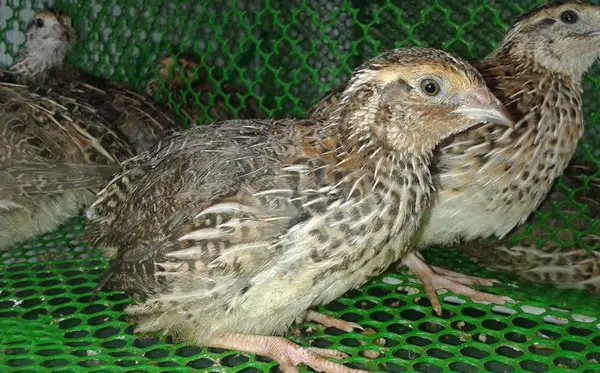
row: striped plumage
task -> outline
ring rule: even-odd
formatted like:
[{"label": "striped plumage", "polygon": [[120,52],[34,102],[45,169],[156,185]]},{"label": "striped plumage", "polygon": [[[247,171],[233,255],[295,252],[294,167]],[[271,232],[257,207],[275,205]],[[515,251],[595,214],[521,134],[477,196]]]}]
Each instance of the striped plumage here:
[{"label": "striped plumage", "polygon": [[[492,90],[505,104],[518,123],[514,130],[492,124],[483,124],[446,140],[437,149],[433,160],[436,191],[431,209],[427,213],[417,244],[422,247],[439,244],[451,244],[460,239],[470,240],[495,236],[502,238],[518,225],[524,222],[544,199],[554,182],[569,162],[583,133],[583,121],[581,91],[582,76],[600,55],[600,7],[576,2],[543,6],[528,14],[516,23],[493,53],[483,60],[474,63]],[[338,99],[338,93],[332,91],[310,111],[316,117],[326,117],[332,110],[327,108]]]},{"label": "striped plumage", "polygon": [[[171,112],[167,106],[156,102],[150,97],[136,91],[121,83],[94,76],[88,73],[65,66],[64,68],[54,73],[46,86],[49,90],[49,97],[65,97],[78,105],[85,106],[96,113],[96,120],[106,124],[113,131],[121,136],[134,154],[153,149],[164,138],[180,129],[179,124],[174,112]],[[77,109],[71,108],[73,115],[77,115]],[[94,121],[87,124],[94,128]],[[70,76],[72,80],[66,79]]]},{"label": "striped plumage", "polygon": [[147,95],[153,95],[157,92],[161,92],[161,101],[166,103],[173,111],[177,111],[191,125],[212,123],[218,121],[237,119],[266,119],[266,114],[260,110],[258,102],[254,99],[250,93],[227,82],[221,82],[218,86],[211,81],[206,70],[203,69],[200,59],[189,53],[184,53],[176,56],[168,56],[159,61],[156,73],[157,77],[151,80],[146,87]]},{"label": "striped plumage", "polygon": [[287,119],[279,121],[248,120],[220,122],[179,133],[152,152],[145,153],[125,163],[123,171],[104,188],[88,213],[91,221],[85,234],[92,244],[103,248],[114,260],[101,284],[142,298],[124,311],[137,322],[137,332],[164,330],[186,340],[209,346],[240,349],[273,357],[287,373],[302,361],[320,371],[343,372],[354,371],[326,360],[321,356],[339,356],[331,351],[310,351],[268,334],[283,334],[293,323],[305,317],[310,306],[327,303],[379,273],[405,254],[432,192],[428,158],[439,140],[485,118],[510,123],[498,100],[490,94],[478,73],[463,61],[441,51],[415,48],[389,51],[358,68],[333,117],[328,121]]},{"label": "striped plumage", "polygon": [[94,77],[65,65],[64,56],[71,45],[73,32],[68,16],[58,11],[44,10],[35,15],[27,27],[27,40],[24,50],[9,71],[3,72],[0,78],[0,172],[2,180],[0,200],[0,249],[50,231],[93,201],[95,193],[119,168],[119,164],[141,151],[152,148],[175,128],[175,120],[166,110],[160,108],[152,101],[117,83]]}]

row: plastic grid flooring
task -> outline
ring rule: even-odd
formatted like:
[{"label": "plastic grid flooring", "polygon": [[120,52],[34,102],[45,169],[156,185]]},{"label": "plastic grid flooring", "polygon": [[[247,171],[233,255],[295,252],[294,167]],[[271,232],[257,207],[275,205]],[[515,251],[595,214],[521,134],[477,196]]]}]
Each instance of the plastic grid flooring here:
[{"label": "plastic grid flooring", "polygon": [[[325,313],[362,324],[367,331],[350,333],[306,323],[291,331],[289,337],[302,345],[339,349],[350,355],[345,364],[375,371],[401,372],[406,371],[431,372],[543,372],[568,370],[587,373],[600,372],[600,299],[578,291],[563,291],[511,280],[501,275],[504,284],[490,289],[496,293],[504,291],[520,302],[500,307],[475,303],[450,295],[442,295],[444,311],[441,317],[434,316],[419,282],[402,269],[392,270],[321,309]],[[168,337],[135,336],[122,311],[131,300],[119,292],[101,292],[92,303],[89,296],[106,265],[98,250],[90,249],[77,238],[83,227],[83,219],[75,218],[57,232],[45,236],[39,240],[0,254],[0,372],[141,372],[188,372],[192,369],[209,372],[256,372],[276,369],[276,364],[268,359],[237,352],[172,343]],[[478,269],[466,259],[446,250],[437,250],[427,258],[434,263],[450,265],[478,275],[490,275]],[[530,294],[540,294],[540,300]],[[548,305],[548,299],[556,300]]]},{"label": "plastic grid flooring", "polygon": [[[290,6],[279,0],[225,1],[217,7],[183,1],[157,2],[115,0],[111,4],[83,1],[56,1],[56,5],[68,8],[84,42],[78,45],[71,59],[80,67],[143,87],[143,74],[167,44],[178,44],[181,49],[191,48],[205,56],[204,64],[224,69],[228,77],[238,76],[274,115],[302,114],[323,90],[343,80],[362,57],[393,47],[409,44],[437,46],[467,56],[482,56],[491,49],[516,15],[541,2],[534,0],[517,3],[491,0],[348,1],[335,5],[323,0],[309,0]],[[373,371],[470,372],[565,371],[600,373],[600,299],[579,291],[563,291],[521,282],[496,274],[505,283],[489,291],[507,294],[521,302],[500,307],[478,304],[453,296],[445,296],[443,316],[434,316],[420,284],[403,269],[389,272],[324,307],[320,311],[369,327],[367,333],[347,333],[307,323],[290,332],[290,338],[301,344],[339,349],[352,356],[344,363]],[[75,218],[58,231],[0,254],[0,372],[187,372],[191,370],[214,372],[245,372],[275,370],[275,362],[241,353],[171,343],[168,337],[135,336],[122,311],[131,300],[119,292],[102,293],[91,303],[89,296],[106,265],[98,250],[90,249],[77,238],[83,227],[82,218]],[[28,16],[29,2],[0,3],[0,49],[4,61],[25,38],[11,38],[12,29],[21,29]],[[597,95],[600,89],[597,71],[585,79],[587,131],[584,141],[588,154],[598,154]],[[427,254],[430,262],[482,276],[490,276],[453,251],[436,249]],[[259,53],[241,63],[248,49],[246,42],[263,38]],[[222,40],[203,40],[214,31]],[[181,21],[178,27],[168,28],[175,16]],[[316,34],[315,44],[305,42]],[[213,58],[215,52],[222,52],[224,56]],[[253,75],[262,71],[262,81]],[[19,14],[19,22],[8,20]]]}]

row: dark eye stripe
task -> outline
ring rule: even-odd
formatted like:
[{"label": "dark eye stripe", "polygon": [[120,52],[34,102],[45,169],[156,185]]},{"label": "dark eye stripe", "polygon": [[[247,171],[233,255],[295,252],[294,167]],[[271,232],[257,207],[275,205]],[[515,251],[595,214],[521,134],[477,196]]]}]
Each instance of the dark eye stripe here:
[{"label": "dark eye stripe", "polygon": [[539,23],[540,26],[550,26],[556,23],[556,20],[550,18],[546,18],[542,20]]}]

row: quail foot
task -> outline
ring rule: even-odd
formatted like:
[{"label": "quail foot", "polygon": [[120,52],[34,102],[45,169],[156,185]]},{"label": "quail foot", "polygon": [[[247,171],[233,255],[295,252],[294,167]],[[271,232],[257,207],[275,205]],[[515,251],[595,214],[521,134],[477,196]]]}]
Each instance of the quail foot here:
[{"label": "quail foot", "polygon": [[151,100],[117,85],[94,78],[80,79],[83,75],[64,76],[64,56],[71,46],[73,32],[70,19],[65,13],[52,10],[44,10],[37,13],[27,26],[25,47],[8,73],[4,72],[0,78],[0,249],[53,230],[95,199],[94,194],[119,168],[119,164],[147,147],[156,145],[175,123],[166,110],[157,109]]},{"label": "quail foot", "polygon": [[146,87],[146,93],[151,96],[160,91],[162,100],[174,111],[178,111],[189,125],[205,124],[224,120],[266,118],[265,113],[260,110],[258,103],[249,93],[227,82],[221,82],[218,87],[210,79],[206,70],[202,68],[201,60],[191,53],[185,53],[175,56],[169,56],[159,60],[158,67],[156,73],[157,77],[151,80]]},{"label": "quail foot", "polygon": [[[482,74],[488,86],[505,105],[517,122],[515,129],[490,123],[484,123],[445,140],[437,147],[432,160],[432,174],[436,191],[416,238],[417,246],[422,249],[428,246],[452,244],[461,239],[468,241],[496,236],[502,238],[518,225],[524,222],[543,200],[572,157],[583,132],[583,120],[581,95],[583,74],[588,70],[600,55],[600,6],[577,2],[568,2],[560,4],[547,5],[534,10],[517,21],[494,52],[485,59],[472,63]],[[460,294],[497,303],[503,303],[503,297],[473,291],[468,287],[475,284],[490,285],[495,281],[441,271],[437,268],[429,268],[418,255],[408,254],[404,261],[421,279],[437,312],[441,312],[435,291],[444,288]],[[338,89],[329,93],[309,111],[313,117],[324,118],[330,116],[341,96]]]},{"label": "quail foot", "polygon": [[124,163],[123,169],[99,194],[98,199],[87,212],[90,219],[85,235],[91,244],[115,253],[107,273],[97,286],[120,290],[140,300],[124,310],[137,324],[136,332],[165,331],[181,339],[207,346],[235,349],[268,356],[279,362],[283,372],[296,372],[301,362],[321,372],[358,372],[325,359],[343,356],[335,351],[300,347],[281,337],[293,324],[307,317],[314,320],[316,316],[307,309],[328,303],[380,273],[405,254],[433,190],[429,167],[430,154],[439,140],[487,119],[507,126],[513,124],[501,103],[490,93],[478,72],[459,58],[435,49],[410,48],[388,51],[357,68],[330,120],[246,120],[221,122],[180,132],[151,152],[144,153]]}]

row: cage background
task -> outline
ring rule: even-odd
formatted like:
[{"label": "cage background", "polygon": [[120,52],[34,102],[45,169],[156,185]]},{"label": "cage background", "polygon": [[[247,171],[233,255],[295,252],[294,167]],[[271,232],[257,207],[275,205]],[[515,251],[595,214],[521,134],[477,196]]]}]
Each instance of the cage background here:
[{"label": "cage background", "polygon": [[[73,19],[79,41],[68,59],[86,71],[130,84],[140,90],[150,78],[156,58],[193,49],[219,85],[220,79],[246,87],[272,116],[301,116],[329,88],[343,83],[359,62],[392,47],[415,45],[443,48],[469,58],[481,58],[490,52],[516,17],[542,1],[479,0],[353,1],[304,0],[292,4],[283,0],[165,1],[116,1],[6,1],[0,5],[0,64],[9,65],[25,39],[22,31],[36,9],[48,4],[66,10]],[[478,304],[453,296],[445,296],[443,317],[435,317],[419,283],[404,270],[392,270],[323,308],[323,312],[372,328],[371,334],[346,333],[306,323],[290,333],[290,338],[302,344],[340,349],[351,355],[347,363],[374,371],[468,372],[561,371],[600,372],[600,300],[580,291],[567,291],[521,282],[500,274],[492,274],[506,283],[489,290],[505,293],[521,303],[502,307]],[[242,353],[175,344],[167,338],[135,337],[121,310],[132,300],[117,292],[100,293],[94,303],[87,300],[106,264],[97,251],[78,239],[84,220],[76,217],[58,231],[0,254],[0,372],[182,372],[194,369],[201,371],[265,371],[276,366],[270,360]],[[598,124],[600,84],[597,66],[585,79],[586,133],[577,156],[598,163],[600,135]],[[449,249],[429,250],[428,261],[478,275],[491,275]],[[593,229],[598,230],[600,223],[594,219]]]}]

